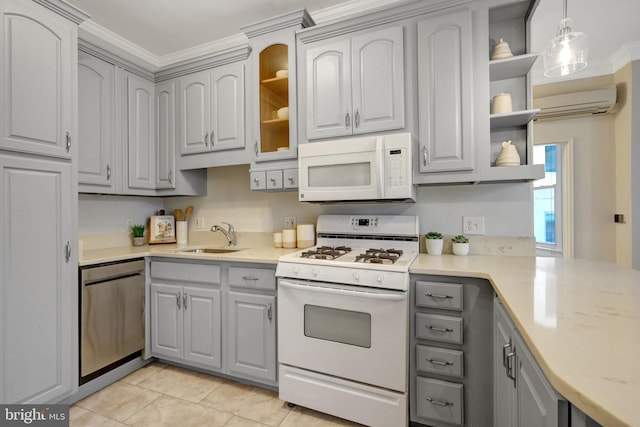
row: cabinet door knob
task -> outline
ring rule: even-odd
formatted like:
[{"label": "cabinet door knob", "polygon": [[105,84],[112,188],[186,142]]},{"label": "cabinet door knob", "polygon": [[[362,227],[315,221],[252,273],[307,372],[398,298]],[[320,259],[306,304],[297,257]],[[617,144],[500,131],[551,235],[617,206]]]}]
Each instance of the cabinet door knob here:
[{"label": "cabinet door knob", "polygon": [[254,144],[254,151],[257,158],[258,155],[258,144],[257,139]]},{"label": "cabinet door knob", "polygon": [[360,117],[358,109],[357,108],[354,116],[354,120],[355,128],[359,128],[360,124]]},{"label": "cabinet door knob", "polygon": [[211,145],[213,148],[215,141],[214,135],[215,136],[214,130],[211,130],[210,135]]},{"label": "cabinet door knob", "polygon": [[111,170],[110,165],[107,165],[106,168],[106,176],[107,180],[110,180],[111,176]]},{"label": "cabinet door knob", "polygon": [[269,303],[267,309],[267,317],[269,321],[272,321],[273,316],[272,309],[272,305],[273,304]]},{"label": "cabinet door knob", "polygon": [[209,132],[205,133],[204,142],[206,147],[207,145],[207,148],[209,144],[208,140],[209,142],[209,133],[207,133]]},{"label": "cabinet door knob", "polygon": [[184,310],[187,310],[187,302],[188,296],[186,292],[183,295],[183,306]]},{"label": "cabinet door knob", "polygon": [[348,113],[347,111],[345,114],[345,125],[346,129],[349,129],[351,124],[350,117],[349,111]]},{"label": "cabinet door knob", "polygon": [[181,294],[179,291],[176,295],[176,299],[177,307],[180,311],[181,308]]},{"label": "cabinet door knob", "polygon": [[71,137],[69,132],[67,130],[66,135],[66,152],[68,152],[70,151],[71,143]]},{"label": "cabinet door knob", "polygon": [[65,247],[65,261],[68,263],[70,259],[71,255],[71,246],[69,241],[67,241]]},{"label": "cabinet door knob", "polygon": [[168,175],[168,180],[170,184],[173,184],[172,180],[173,182],[172,170],[169,170]]}]

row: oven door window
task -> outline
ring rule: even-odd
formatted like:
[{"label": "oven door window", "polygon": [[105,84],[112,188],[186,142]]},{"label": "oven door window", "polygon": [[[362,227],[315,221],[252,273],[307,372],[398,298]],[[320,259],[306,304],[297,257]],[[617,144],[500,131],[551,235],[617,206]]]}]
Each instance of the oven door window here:
[{"label": "oven door window", "polygon": [[305,336],[322,340],[337,342],[350,345],[367,348],[371,348],[371,316],[369,313],[332,308],[307,304],[304,307],[304,330]]}]

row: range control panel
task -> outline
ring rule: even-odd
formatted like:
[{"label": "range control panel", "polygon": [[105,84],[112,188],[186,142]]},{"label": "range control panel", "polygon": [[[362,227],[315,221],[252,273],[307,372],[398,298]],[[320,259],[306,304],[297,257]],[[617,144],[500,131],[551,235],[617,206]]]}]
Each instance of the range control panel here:
[{"label": "range control panel", "polygon": [[373,216],[371,217],[351,217],[351,226],[355,229],[361,230],[362,229],[373,229],[377,228],[378,224],[378,217]]}]

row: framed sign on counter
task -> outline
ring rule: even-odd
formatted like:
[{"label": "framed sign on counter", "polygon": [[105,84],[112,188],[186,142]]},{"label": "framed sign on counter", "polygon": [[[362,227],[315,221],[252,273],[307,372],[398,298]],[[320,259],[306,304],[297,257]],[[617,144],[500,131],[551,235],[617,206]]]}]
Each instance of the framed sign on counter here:
[{"label": "framed sign on counter", "polygon": [[159,216],[151,216],[149,222],[149,244],[168,243],[176,243],[175,222],[175,218],[171,215],[161,215]]}]

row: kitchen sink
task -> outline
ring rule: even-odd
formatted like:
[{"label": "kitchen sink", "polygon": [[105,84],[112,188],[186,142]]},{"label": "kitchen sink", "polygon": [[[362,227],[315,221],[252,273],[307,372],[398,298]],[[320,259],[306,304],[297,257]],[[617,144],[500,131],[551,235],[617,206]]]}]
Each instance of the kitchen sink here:
[{"label": "kitchen sink", "polygon": [[244,249],[221,248],[187,248],[189,249],[184,249],[178,250],[178,252],[199,253],[207,253],[214,254],[227,253],[231,253],[241,251]]}]

